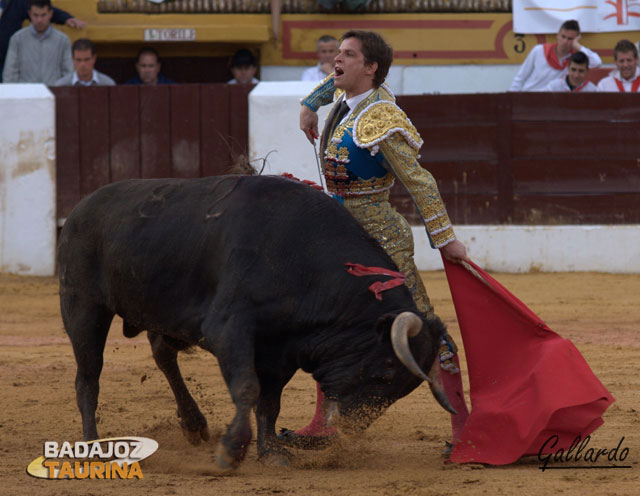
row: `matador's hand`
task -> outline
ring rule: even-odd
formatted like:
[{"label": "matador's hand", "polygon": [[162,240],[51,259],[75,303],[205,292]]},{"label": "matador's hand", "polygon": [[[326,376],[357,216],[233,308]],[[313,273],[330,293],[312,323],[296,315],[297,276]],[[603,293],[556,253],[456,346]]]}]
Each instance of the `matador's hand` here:
[{"label": "matador's hand", "polygon": [[318,137],[318,118],[317,113],[311,110],[310,108],[303,104],[301,105],[300,118],[300,128],[304,133],[310,143],[314,144],[314,140]]},{"label": "matador's hand", "polygon": [[444,257],[448,260],[455,263],[460,263],[464,261],[468,262],[469,260],[466,253],[466,249],[463,243],[458,240],[454,240],[446,245],[440,249]]}]

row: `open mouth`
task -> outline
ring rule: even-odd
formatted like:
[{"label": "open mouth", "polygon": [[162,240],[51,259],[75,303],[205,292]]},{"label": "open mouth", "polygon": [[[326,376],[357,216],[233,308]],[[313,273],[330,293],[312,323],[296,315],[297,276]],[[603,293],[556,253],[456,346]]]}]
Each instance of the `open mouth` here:
[{"label": "open mouth", "polygon": [[344,72],[341,68],[336,66],[334,69],[335,74],[336,76],[340,76],[344,74]]}]

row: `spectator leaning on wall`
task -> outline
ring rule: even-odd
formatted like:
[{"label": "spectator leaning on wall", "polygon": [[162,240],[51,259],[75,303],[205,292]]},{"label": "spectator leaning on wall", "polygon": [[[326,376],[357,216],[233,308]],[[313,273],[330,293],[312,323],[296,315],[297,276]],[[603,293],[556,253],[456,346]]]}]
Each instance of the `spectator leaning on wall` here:
[{"label": "spectator leaning on wall", "polygon": [[[29,12],[30,0],[0,0],[0,82],[2,82],[2,76],[3,68],[8,47],[11,36],[22,28],[23,21],[29,18]],[[83,21],[75,18],[69,13],[63,10],[53,7],[52,23],[64,25],[78,29],[84,29],[87,24]]]},{"label": "spectator leaning on wall", "polygon": [[95,46],[90,39],[82,38],[75,41],[72,46],[72,54],[73,58],[74,72],[63,77],[56,81],[55,86],[111,86],[115,85],[114,79],[96,70],[95,65],[97,58]]},{"label": "spectator leaning on wall", "polygon": [[57,80],[73,71],[69,37],[51,26],[51,20],[53,12],[50,0],[30,0],[29,15],[32,24],[20,30],[11,37],[3,71],[3,79],[5,83],[43,83],[52,86]]},{"label": "spectator leaning on wall", "polygon": [[509,91],[521,92],[532,91],[545,91],[547,86],[550,82],[567,74],[569,59],[572,53],[582,52],[589,58],[589,68],[595,68],[600,66],[602,62],[598,54],[579,44],[580,36],[580,30],[579,23],[574,20],[568,20],[563,23],[557,35],[557,42],[536,45],[531,51],[525,60],[510,86]]}]

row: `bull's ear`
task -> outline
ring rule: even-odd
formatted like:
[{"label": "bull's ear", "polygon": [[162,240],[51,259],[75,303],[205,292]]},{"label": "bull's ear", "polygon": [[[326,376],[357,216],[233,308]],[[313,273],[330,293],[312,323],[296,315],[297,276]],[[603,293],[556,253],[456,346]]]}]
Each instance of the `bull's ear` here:
[{"label": "bull's ear", "polygon": [[396,314],[385,314],[378,318],[375,329],[379,342],[390,342],[390,330],[392,325],[394,321],[397,316]]}]

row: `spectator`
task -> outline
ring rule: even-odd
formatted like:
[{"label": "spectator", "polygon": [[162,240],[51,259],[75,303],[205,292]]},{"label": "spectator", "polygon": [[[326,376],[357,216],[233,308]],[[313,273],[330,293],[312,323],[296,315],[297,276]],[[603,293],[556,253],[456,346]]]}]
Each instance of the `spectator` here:
[{"label": "spectator", "polygon": [[57,80],[54,86],[115,86],[115,81],[105,74],[95,70],[96,60],[96,47],[91,40],[84,38],[80,38],[71,45],[71,53],[73,56],[73,72],[64,76]]},{"label": "spectator", "polygon": [[590,67],[595,68],[601,65],[602,61],[598,54],[579,44],[580,34],[579,22],[572,20],[568,20],[563,23],[557,35],[557,42],[536,45],[529,54],[511,84],[509,91],[544,91],[549,83],[555,79],[564,77],[567,73],[570,55],[577,52],[583,52],[588,58]]},{"label": "spectator", "polygon": [[597,90],[595,85],[587,79],[589,66],[589,58],[582,52],[577,52],[572,54],[569,60],[568,73],[565,77],[555,79],[547,85],[547,91],[554,92],[593,92]]},{"label": "spectator", "polygon": [[30,0],[29,15],[32,24],[20,30],[11,36],[3,71],[3,80],[7,83],[43,83],[52,86],[57,80],[73,71],[69,37],[51,26],[53,12],[50,0]]},{"label": "spectator", "polygon": [[640,75],[638,75],[638,51],[636,45],[627,40],[620,40],[616,45],[614,49],[614,59],[616,66],[616,70],[609,76],[601,80],[597,87],[597,91],[612,92],[638,92],[640,85]]},{"label": "spectator", "polygon": [[303,81],[316,81],[316,82],[324,80],[327,76],[333,72],[334,60],[338,52],[338,42],[336,38],[330,35],[323,35],[318,39],[316,44],[317,48],[317,55],[319,61],[316,66],[306,69],[303,73],[301,79]]},{"label": "spectator", "polygon": [[136,63],[137,76],[125,82],[126,85],[146,85],[169,84],[175,84],[175,81],[171,80],[160,73],[161,67],[161,63],[158,52],[152,47],[147,46],[140,49],[137,56]]},{"label": "spectator", "polygon": [[260,81],[255,77],[257,70],[257,62],[251,51],[247,49],[239,49],[233,56],[230,63],[230,69],[234,78],[228,81],[228,84],[256,84]]},{"label": "spectator", "polygon": [[[0,0],[0,82],[2,82],[2,74],[9,43],[11,36],[21,29],[23,21],[29,18],[29,12],[30,0]],[[64,25],[78,29],[85,29],[86,23],[74,17],[66,11],[53,7],[52,23]]]}]

